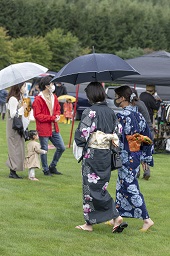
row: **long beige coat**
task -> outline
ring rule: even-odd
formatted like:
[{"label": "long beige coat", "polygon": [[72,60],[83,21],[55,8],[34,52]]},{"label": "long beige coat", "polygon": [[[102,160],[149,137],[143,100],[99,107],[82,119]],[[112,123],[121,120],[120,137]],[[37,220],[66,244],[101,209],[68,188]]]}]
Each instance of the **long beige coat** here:
[{"label": "long beige coat", "polygon": [[25,139],[18,134],[16,130],[12,129],[13,120],[14,119],[10,117],[9,112],[10,111],[7,111],[6,126],[6,133],[8,148],[8,158],[6,164],[8,167],[10,169],[14,171],[23,171],[24,169],[25,150]]},{"label": "long beige coat", "polygon": [[40,163],[39,154],[44,154],[44,150],[41,149],[40,145],[41,144],[33,140],[29,142],[28,141],[27,148],[27,154],[25,158],[25,168],[29,168],[27,169],[34,168],[39,168],[40,170]]}]

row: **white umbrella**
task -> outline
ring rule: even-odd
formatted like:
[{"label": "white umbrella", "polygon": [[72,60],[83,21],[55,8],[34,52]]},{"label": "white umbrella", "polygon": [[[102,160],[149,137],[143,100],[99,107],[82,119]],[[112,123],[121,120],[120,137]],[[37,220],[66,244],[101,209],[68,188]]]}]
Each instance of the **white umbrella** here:
[{"label": "white umbrella", "polygon": [[27,81],[32,78],[37,76],[43,73],[47,72],[48,69],[45,67],[41,65],[35,63],[29,62],[24,62],[22,63],[12,64],[9,66],[5,68],[0,71],[0,89],[4,89],[17,84]]}]

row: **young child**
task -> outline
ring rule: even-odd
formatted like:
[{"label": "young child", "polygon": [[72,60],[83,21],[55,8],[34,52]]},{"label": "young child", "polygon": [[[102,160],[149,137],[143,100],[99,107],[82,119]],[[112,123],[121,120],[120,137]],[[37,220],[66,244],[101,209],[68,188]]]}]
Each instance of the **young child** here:
[{"label": "young child", "polygon": [[28,179],[35,181],[39,181],[38,180],[35,176],[35,170],[36,168],[40,169],[40,163],[39,154],[47,154],[47,151],[41,149],[40,147],[40,143],[36,142],[39,138],[38,134],[36,130],[30,130],[29,132],[29,136],[30,142],[28,142],[27,147],[27,156],[25,158],[25,168],[28,168]]},{"label": "young child", "polygon": [[72,117],[73,106],[71,100],[72,99],[67,99],[65,103],[64,104],[63,109],[64,107],[64,117],[66,118],[66,122],[69,124],[70,124],[70,120]]}]

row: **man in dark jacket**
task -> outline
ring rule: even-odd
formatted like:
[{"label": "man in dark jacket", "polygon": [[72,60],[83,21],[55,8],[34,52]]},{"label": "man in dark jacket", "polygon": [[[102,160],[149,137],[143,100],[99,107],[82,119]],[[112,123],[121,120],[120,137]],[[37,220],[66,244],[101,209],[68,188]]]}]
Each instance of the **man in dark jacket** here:
[{"label": "man in dark jacket", "polygon": [[[134,88],[131,88],[132,92],[135,93],[136,97],[134,104],[138,107],[138,111],[142,114],[146,121],[150,129],[152,136],[152,140],[154,140],[154,131],[152,122],[151,122],[149,113],[147,108],[144,102],[139,99],[137,92]],[[149,165],[145,164],[146,165],[142,164],[143,169],[144,173],[143,175],[143,179],[148,180],[150,177],[150,170]],[[140,168],[139,171],[137,175],[138,179],[140,175]]]},{"label": "man in dark jacket", "polygon": [[61,83],[57,83],[56,85],[55,83],[55,91],[54,92],[57,96],[58,97],[62,95],[66,95],[67,94],[67,90],[65,86]]},{"label": "man in dark jacket", "polygon": [[[67,95],[67,90],[65,86],[61,83],[56,83],[55,86],[55,91],[54,92],[56,95],[58,97],[62,95]],[[63,113],[63,103],[60,102],[61,111],[60,109],[62,115]]]},{"label": "man in dark jacket", "polygon": [[[140,96],[140,100],[143,101],[148,111],[150,118],[151,121],[153,126],[154,120],[153,118],[154,114],[154,110],[157,110],[157,112],[160,106],[161,102],[160,96],[159,98],[158,95],[156,99],[153,95],[156,93],[155,86],[153,85],[146,85],[146,92],[141,93]],[[143,178],[147,180],[149,179],[150,175],[150,169],[148,165],[146,165],[144,171],[144,173]],[[154,134],[153,127],[152,129],[150,125],[150,129],[153,135],[153,140],[154,138]],[[144,117],[146,116],[144,115],[143,115]]]},{"label": "man in dark jacket", "polygon": [[159,97],[155,98],[154,98],[153,94],[154,95],[156,91],[155,88],[155,86],[153,85],[146,85],[146,92],[141,93],[140,96],[140,100],[144,102],[148,110],[152,124],[154,120],[153,121],[154,110],[158,110],[160,106],[161,102],[161,99]]}]

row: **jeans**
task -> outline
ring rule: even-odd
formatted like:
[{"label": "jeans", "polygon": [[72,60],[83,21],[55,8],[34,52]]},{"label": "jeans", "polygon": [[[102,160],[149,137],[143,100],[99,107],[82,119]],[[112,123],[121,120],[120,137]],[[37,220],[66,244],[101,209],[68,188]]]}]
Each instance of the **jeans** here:
[{"label": "jeans", "polygon": [[[48,151],[48,141],[50,140],[52,143],[56,148],[56,150],[54,154],[53,159],[50,165],[52,167],[56,167],[57,163],[59,160],[62,154],[65,150],[65,146],[62,138],[60,134],[60,133],[53,132],[51,137],[45,137],[39,136],[39,140],[41,145],[41,149]],[[49,168],[47,160],[47,154],[41,154],[41,160],[44,173],[45,172],[49,171]]]}]

